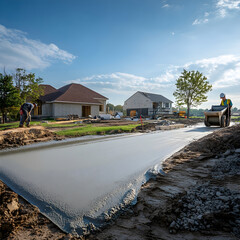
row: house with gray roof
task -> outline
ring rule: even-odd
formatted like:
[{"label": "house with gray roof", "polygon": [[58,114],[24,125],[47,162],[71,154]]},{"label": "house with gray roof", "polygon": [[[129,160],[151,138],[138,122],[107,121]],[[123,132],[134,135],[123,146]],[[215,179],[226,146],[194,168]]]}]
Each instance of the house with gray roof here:
[{"label": "house with gray roof", "polygon": [[149,93],[138,91],[126,100],[124,103],[123,109],[126,110],[128,116],[130,116],[130,112],[132,111],[136,111],[138,116],[142,115],[145,116],[152,116],[164,114],[172,114],[172,101],[161,95],[157,94]]}]

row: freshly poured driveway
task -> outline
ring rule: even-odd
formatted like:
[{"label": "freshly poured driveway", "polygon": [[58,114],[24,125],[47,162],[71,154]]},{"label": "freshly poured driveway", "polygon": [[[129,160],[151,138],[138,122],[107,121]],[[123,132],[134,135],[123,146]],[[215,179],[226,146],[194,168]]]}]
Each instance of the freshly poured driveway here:
[{"label": "freshly poured driveway", "polygon": [[50,147],[35,149],[32,147],[29,149],[22,148],[21,151],[5,153],[0,153],[0,178],[15,191],[33,204],[39,207],[42,213],[48,217],[65,231],[81,233],[92,224],[99,226],[104,222],[104,218],[107,218],[118,209],[122,208],[134,199],[141,185],[145,182],[152,172],[156,172],[161,168],[161,164],[163,160],[195,139],[200,138],[210,133],[214,128],[210,129],[199,125],[197,126],[168,131],[158,131],[151,133],[127,135],[123,136],[108,138],[104,138],[88,142],[77,142],[69,144],[53,145]]}]

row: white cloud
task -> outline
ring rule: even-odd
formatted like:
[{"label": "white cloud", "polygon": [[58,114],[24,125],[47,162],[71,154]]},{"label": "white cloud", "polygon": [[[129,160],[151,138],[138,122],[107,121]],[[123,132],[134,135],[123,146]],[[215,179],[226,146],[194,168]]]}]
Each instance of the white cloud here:
[{"label": "white cloud", "polygon": [[0,24],[0,51],[1,55],[0,62],[0,68],[6,67],[8,69],[14,69],[18,67],[22,67],[28,70],[39,68],[44,68],[50,66],[54,60],[59,60],[65,63],[71,63],[76,57],[70,53],[66,51],[59,49],[56,45],[52,43],[48,44],[42,43],[41,41],[30,39],[26,37],[27,34],[19,30],[13,29],[9,29]]},{"label": "white cloud", "polygon": [[217,3],[217,7],[221,8],[232,9],[240,9],[240,0],[219,0]]},{"label": "white cloud", "polygon": [[218,0],[216,5],[217,11],[217,15],[222,18],[226,17],[229,11],[234,10],[240,10],[240,0]]},{"label": "white cloud", "polygon": [[207,58],[201,59],[194,62],[191,62],[184,65],[184,68],[189,69],[197,69],[201,71],[210,81],[213,85],[213,89],[228,88],[236,86],[240,86],[240,56],[238,55],[228,54],[230,55],[221,55],[217,57]]},{"label": "white cloud", "polygon": [[[88,77],[81,78],[69,81],[66,82],[69,83],[76,82],[87,86],[111,98],[118,98],[118,101],[123,101],[132,94],[137,91],[142,91],[162,94],[172,100],[172,94],[175,89],[175,85],[176,79],[180,76],[183,69],[189,70],[197,70],[203,73],[203,75],[207,76],[208,80],[213,86],[213,90],[211,93],[212,98],[215,103],[219,100],[219,92],[224,90],[227,93],[239,88],[239,93],[240,91],[240,55],[227,54],[229,55],[221,55],[216,57],[204,58],[184,64],[181,66],[169,66],[163,73],[156,76],[146,77],[127,73],[117,72],[106,74],[93,75]],[[209,108],[210,101],[209,102],[202,105]],[[240,100],[240,93],[239,97]]]},{"label": "white cloud", "polygon": [[116,72],[116,73],[105,74],[95,75],[88,77],[67,81],[67,83],[73,83],[73,82],[82,84],[96,88],[104,89],[104,92],[113,92],[113,89],[117,89],[119,91],[125,91],[129,92],[138,91],[154,91],[158,90],[162,88],[167,88],[173,86],[173,82],[176,78],[176,76],[171,69],[162,74],[156,77],[150,77],[148,78],[127,73]]},{"label": "white cloud", "polygon": [[202,59],[195,62],[197,64],[201,66],[199,67],[208,67],[212,65],[216,66],[217,67],[219,65],[225,65],[230,63],[239,61],[240,59],[240,57],[235,55],[221,55],[217,57],[215,57]]},{"label": "white cloud", "polygon": [[204,16],[207,17],[210,15],[209,12],[205,12]]},{"label": "white cloud", "polygon": [[209,12],[206,12],[205,11],[204,16],[203,18],[199,18],[195,19],[193,23],[192,24],[192,25],[196,25],[208,23],[209,19],[207,18],[211,15],[210,14]]},{"label": "white cloud", "polygon": [[127,73],[117,72],[106,74],[93,75],[88,77],[67,81],[68,84],[74,82],[83,84],[92,87],[104,89],[105,93],[107,91],[111,92],[115,89],[118,89],[118,91],[139,91],[154,92],[158,91],[160,92],[164,89],[173,88],[176,80],[180,75],[183,69],[192,70],[197,70],[203,73],[208,79],[213,86],[214,89],[235,86],[240,84],[240,56],[230,54],[228,55],[222,55],[215,57],[200,59],[193,62],[187,63],[182,66],[171,66],[167,69],[161,74],[157,76],[151,77],[145,77]]},{"label": "white cloud", "polygon": [[[225,71],[224,72],[220,79],[216,80],[213,84],[213,86],[215,89],[226,88],[235,86],[239,86],[240,84],[240,61],[239,63],[235,64],[234,68],[229,69]],[[240,98],[240,95],[239,96]]]},{"label": "white cloud", "polygon": [[161,7],[164,8],[169,8],[171,6],[169,4],[165,4]]},{"label": "white cloud", "polygon": [[217,17],[224,18],[232,11],[239,11],[240,9],[240,0],[217,0],[217,1],[214,5],[212,10],[209,12],[205,12],[203,17],[202,18],[198,18],[193,21],[192,25],[206,24],[207,23],[214,17]]},{"label": "white cloud", "polygon": [[229,93],[230,94],[226,93],[226,96],[229,96],[231,98],[233,105],[233,107],[238,107],[239,109],[240,105],[240,99],[239,94],[233,94],[229,92]]},{"label": "white cloud", "polygon": [[193,23],[191,24],[193,25],[197,25],[207,23],[209,20],[206,18],[202,19],[195,19]]},{"label": "white cloud", "polygon": [[222,18],[226,17],[227,13],[228,12],[224,9],[222,8],[218,10],[218,16],[220,16]]}]

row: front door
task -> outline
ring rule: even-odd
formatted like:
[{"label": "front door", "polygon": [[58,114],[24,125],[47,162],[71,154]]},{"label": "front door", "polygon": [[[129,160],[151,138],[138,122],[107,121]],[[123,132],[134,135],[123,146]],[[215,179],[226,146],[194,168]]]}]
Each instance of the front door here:
[{"label": "front door", "polygon": [[82,117],[89,117],[87,116],[91,115],[91,106],[82,106]]}]

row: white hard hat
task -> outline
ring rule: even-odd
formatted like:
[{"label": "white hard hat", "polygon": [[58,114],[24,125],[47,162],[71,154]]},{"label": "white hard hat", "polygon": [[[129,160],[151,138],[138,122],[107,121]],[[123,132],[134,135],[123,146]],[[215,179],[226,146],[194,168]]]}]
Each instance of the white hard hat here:
[{"label": "white hard hat", "polygon": [[222,92],[220,95],[220,98],[224,98],[225,96],[224,92],[223,94]]}]

